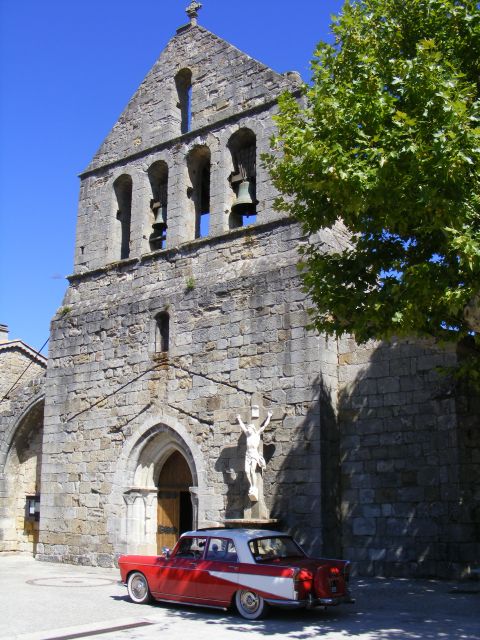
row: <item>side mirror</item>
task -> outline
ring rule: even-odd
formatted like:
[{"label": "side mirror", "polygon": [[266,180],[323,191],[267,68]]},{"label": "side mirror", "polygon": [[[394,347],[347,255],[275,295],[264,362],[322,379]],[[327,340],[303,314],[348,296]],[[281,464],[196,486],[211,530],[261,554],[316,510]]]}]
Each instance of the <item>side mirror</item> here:
[{"label": "side mirror", "polygon": [[162,550],[162,554],[167,560],[171,555],[171,551],[169,548],[165,547],[163,547]]}]

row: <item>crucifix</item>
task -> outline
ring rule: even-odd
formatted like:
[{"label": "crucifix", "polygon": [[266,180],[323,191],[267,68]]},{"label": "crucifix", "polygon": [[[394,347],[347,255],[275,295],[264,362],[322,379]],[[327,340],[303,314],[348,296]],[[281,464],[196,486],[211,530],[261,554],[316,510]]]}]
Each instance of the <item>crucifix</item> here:
[{"label": "crucifix", "polygon": [[[249,482],[249,487],[248,496],[251,502],[259,502],[258,468],[260,468],[260,473],[267,467],[261,451],[262,447],[262,443],[261,436],[268,425],[272,416],[272,412],[268,412],[267,417],[261,426],[257,428],[253,423],[245,425],[238,414],[237,420],[246,437],[245,473]],[[256,406],[251,408],[256,412],[257,408]]]}]

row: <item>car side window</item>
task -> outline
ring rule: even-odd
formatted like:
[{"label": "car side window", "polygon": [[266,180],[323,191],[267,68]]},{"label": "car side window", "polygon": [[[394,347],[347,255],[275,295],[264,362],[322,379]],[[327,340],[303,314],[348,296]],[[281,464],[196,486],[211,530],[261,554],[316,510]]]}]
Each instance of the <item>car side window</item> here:
[{"label": "car side window", "polygon": [[236,549],[233,540],[226,538],[212,537],[210,539],[206,557],[207,560],[215,560],[227,562],[237,562],[238,560]]},{"label": "car side window", "polygon": [[193,558],[197,559],[202,557],[205,549],[206,539],[207,538],[193,537],[180,538],[178,547],[174,557],[179,558]]}]

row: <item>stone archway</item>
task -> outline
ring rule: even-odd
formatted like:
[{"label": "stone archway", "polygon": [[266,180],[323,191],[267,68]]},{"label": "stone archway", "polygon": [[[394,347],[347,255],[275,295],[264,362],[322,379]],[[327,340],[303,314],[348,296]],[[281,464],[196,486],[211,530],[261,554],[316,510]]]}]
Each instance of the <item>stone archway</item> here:
[{"label": "stone archway", "polygon": [[[123,499],[125,506],[121,529],[122,544],[116,545],[129,553],[148,554],[156,554],[164,546],[171,546],[173,539],[176,539],[187,518],[185,505],[187,492],[191,507],[190,518],[190,528],[198,525],[198,497],[199,475],[198,452],[195,458],[192,449],[178,430],[163,424],[156,424],[137,436],[135,440],[124,452],[125,459]],[[175,497],[176,507],[171,504],[169,509],[165,502],[168,497]],[[159,536],[159,526],[164,528],[164,533],[172,533],[169,538]],[[181,508],[180,501],[184,503],[182,523],[180,525]],[[204,475],[200,469],[200,476]]]},{"label": "stone archway", "polygon": [[42,460],[44,399],[42,398],[30,405],[12,430],[10,442],[5,459],[3,476],[0,488],[0,552],[8,552],[27,553],[35,555],[39,538],[40,516],[41,474]]}]

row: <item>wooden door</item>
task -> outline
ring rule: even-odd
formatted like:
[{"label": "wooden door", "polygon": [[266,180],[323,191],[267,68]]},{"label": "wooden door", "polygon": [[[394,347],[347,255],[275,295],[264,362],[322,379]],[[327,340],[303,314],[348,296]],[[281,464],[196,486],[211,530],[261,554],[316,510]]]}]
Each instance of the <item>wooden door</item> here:
[{"label": "wooden door", "polygon": [[178,538],[179,532],[180,506],[180,491],[159,491],[158,496],[157,519],[157,553],[161,554],[164,546],[172,550]]},{"label": "wooden door", "polygon": [[174,451],[166,461],[159,476],[158,487],[157,528],[157,553],[161,554],[164,547],[173,548],[180,534],[193,527],[192,516],[191,498],[189,488],[192,484],[192,476],[186,460],[180,452]]}]

